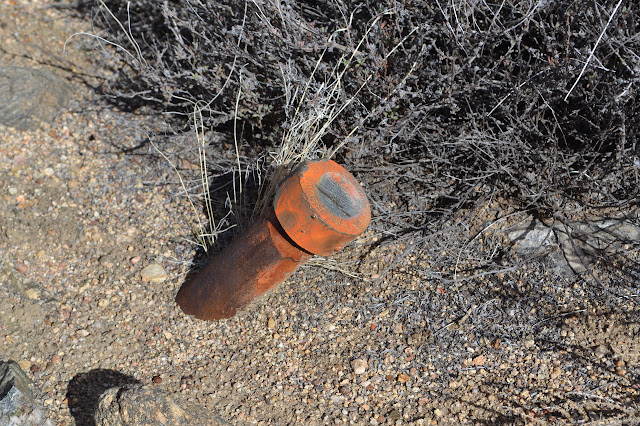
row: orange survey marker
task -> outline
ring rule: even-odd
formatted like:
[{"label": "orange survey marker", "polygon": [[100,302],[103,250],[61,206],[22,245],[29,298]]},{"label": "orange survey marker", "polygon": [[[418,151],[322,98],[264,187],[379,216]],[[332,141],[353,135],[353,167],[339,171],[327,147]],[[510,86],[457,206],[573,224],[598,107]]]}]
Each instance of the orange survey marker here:
[{"label": "orange survey marker", "polygon": [[217,256],[192,280],[182,286],[175,300],[184,312],[204,320],[214,320],[231,317],[258,296],[282,282],[303,263],[315,254],[326,256],[338,251],[364,231],[370,222],[371,214],[369,203],[360,185],[346,169],[331,160],[319,160],[302,163],[277,191],[273,206],[267,213]]}]

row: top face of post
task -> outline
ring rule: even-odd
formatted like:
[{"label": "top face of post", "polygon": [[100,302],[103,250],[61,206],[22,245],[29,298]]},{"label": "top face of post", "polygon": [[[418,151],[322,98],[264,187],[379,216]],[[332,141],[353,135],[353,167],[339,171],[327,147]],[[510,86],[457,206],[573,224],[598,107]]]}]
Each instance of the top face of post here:
[{"label": "top face of post", "polygon": [[370,222],[371,214],[370,206],[362,187],[346,169],[331,160],[317,160],[303,163],[282,185],[278,190],[274,202],[274,209],[281,225],[289,237],[302,248],[314,254],[327,256],[339,250],[365,230]]}]

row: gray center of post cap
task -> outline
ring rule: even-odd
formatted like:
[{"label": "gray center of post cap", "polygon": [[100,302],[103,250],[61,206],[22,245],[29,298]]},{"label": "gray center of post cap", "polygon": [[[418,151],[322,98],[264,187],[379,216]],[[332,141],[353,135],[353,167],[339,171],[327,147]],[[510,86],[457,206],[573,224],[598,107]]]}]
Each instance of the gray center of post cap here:
[{"label": "gray center of post cap", "polygon": [[328,173],[323,176],[316,186],[318,191],[318,195],[319,201],[333,214],[348,219],[354,217],[359,213],[362,206],[360,199],[350,196],[344,189],[345,185],[349,185],[341,177],[335,173]]}]

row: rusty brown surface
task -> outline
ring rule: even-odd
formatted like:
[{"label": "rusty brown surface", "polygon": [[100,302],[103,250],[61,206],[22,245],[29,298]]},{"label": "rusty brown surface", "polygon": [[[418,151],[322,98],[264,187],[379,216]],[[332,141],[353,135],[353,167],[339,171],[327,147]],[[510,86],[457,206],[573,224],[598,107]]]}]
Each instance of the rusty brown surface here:
[{"label": "rusty brown surface", "polygon": [[312,256],[292,243],[281,228],[273,211],[270,211],[267,215],[259,220],[218,255],[190,281],[184,284],[176,296],[176,301],[184,312],[204,320],[215,320],[232,317],[252,300],[283,281],[303,263]]}]

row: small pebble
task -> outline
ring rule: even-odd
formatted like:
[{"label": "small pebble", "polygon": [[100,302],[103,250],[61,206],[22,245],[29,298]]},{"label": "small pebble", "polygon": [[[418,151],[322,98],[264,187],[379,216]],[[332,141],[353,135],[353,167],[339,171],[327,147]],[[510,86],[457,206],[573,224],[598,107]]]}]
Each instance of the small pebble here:
[{"label": "small pebble", "polygon": [[396,421],[394,420],[399,420],[402,416],[402,415],[399,410],[395,409],[393,409],[388,415],[391,420]]},{"label": "small pebble", "polygon": [[598,358],[602,358],[606,355],[607,355],[609,351],[608,350],[604,345],[600,345],[595,348],[594,353]]},{"label": "small pebble", "polygon": [[410,377],[409,375],[404,373],[400,373],[397,378],[397,381],[401,383],[406,383],[410,381]]},{"label": "small pebble", "polygon": [[19,273],[24,275],[27,271],[28,270],[28,266],[25,264],[21,262],[16,262],[14,266],[14,269]]},{"label": "small pebble", "polygon": [[154,375],[156,376],[153,376],[152,381],[154,384],[160,384],[162,382],[162,378],[158,375]]},{"label": "small pebble", "polygon": [[276,323],[274,319],[270,317],[269,316],[267,323],[267,328],[270,329],[274,329],[276,325]]},{"label": "small pebble", "polygon": [[41,291],[35,288],[30,288],[26,290],[25,289],[24,295],[28,298],[32,300],[39,300],[41,297]]},{"label": "small pebble", "polygon": [[22,155],[18,154],[13,158],[13,162],[14,166],[19,166],[25,164],[27,161],[26,157],[25,157]]},{"label": "small pebble", "polygon": [[145,282],[149,282],[158,283],[164,281],[168,276],[162,265],[156,263],[152,263],[142,269],[141,274],[142,280]]},{"label": "small pebble", "polygon": [[351,366],[355,374],[359,375],[364,374],[368,367],[367,361],[363,359],[356,359],[351,362]]},{"label": "small pebble", "polygon": [[488,358],[484,355],[480,355],[472,359],[472,361],[471,364],[477,366],[482,366],[486,363],[487,359]]},{"label": "small pebble", "polygon": [[17,362],[21,369],[25,371],[29,371],[32,364],[29,360],[21,360]]}]

